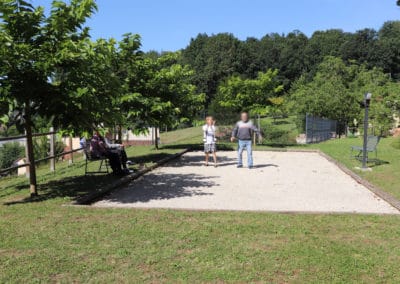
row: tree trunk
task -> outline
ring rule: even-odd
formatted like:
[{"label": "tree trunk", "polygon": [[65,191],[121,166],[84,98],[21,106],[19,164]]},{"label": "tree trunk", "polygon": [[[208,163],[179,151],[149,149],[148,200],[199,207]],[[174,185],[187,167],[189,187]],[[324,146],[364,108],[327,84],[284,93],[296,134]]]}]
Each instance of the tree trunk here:
[{"label": "tree trunk", "polygon": [[158,138],[158,127],[154,127],[154,131],[155,131],[154,135],[155,141],[155,149],[157,150],[159,149]]},{"label": "tree trunk", "polygon": [[118,143],[122,144],[123,140],[122,142],[122,125],[119,125],[118,128]]},{"label": "tree trunk", "polygon": [[25,123],[27,150],[27,159],[29,163],[29,171],[30,187],[30,191],[31,197],[36,196],[38,195],[37,188],[36,174],[35,161],[33,147],[32,128],[32,124],[30,110],[30,104],[31,103],[27,102],[25,108]]}]

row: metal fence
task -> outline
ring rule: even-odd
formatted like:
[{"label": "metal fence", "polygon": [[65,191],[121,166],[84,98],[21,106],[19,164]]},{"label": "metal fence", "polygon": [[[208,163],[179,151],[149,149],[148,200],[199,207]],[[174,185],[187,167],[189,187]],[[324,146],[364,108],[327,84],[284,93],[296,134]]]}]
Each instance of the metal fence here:
[{"label": "metal fence", "polygon": [[[55,137],[57,133],[51,127],[50,132],[44,133],[33,133],[32,138],[46,136],[48,140],[49,144],[50,150],[47,156],[43,158],[35,160],[34,163],[35,164],[46,161],[50,161],[50,171],[55,171],[55,167],[57,158],[69,155],[69,163],[73,163],[73,153],[77,152],[82,151],[82,148],[73,149],[71,141],[69,147],[70,150],[59,153],[55,153],[55,145],[56,139]],[[11,166],[12,167],[0,169],[0,176],[11,173],[16,170],[20,168],[26,167],[26,175],[29,176],[29,166],[30,162],[26,161],[25,163]],[[17,142],[26,147],[26,138],[25,134],[20,136],[8,137],[0,138],[0,148],[3,144],[13,142]]]},{"label": "metal fence", "polygon": [[313,143],[317,143],[325,141],[336,137],[337,129],[337,125],[338,127],[337,121],[323,118],[307,114],[305,123],[306,137],[306,144]]}]

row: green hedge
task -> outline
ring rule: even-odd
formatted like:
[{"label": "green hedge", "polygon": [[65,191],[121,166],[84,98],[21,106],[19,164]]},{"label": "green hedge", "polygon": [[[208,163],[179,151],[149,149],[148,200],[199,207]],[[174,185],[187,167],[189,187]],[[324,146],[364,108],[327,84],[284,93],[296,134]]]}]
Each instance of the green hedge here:
[{"label": "green hedge", "polygon": [[18,142],[9,142],[11,143],[6,143],[1,146],[0,149],[0,168],[2,169],[11,167],[14,162],[19,159],[23,157],[24,157],[24,147],[19,144]]}]

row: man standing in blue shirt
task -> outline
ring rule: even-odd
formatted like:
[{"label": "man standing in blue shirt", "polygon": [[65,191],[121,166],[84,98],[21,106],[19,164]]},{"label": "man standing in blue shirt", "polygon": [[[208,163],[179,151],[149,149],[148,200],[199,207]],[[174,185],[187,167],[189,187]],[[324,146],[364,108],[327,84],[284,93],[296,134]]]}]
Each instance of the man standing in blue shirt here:
[{"label": "man standing in blue shirt", "polygon": [[247,151],[248,167],[250,170],[253,166],[252,147],[252,136],[254,131],[260,136],[260,132],[249,119],[249,116],[247,112],[241,112],[241,121],[237,122],[232,132],[231,142],[234,142],[237,138],[238,142],[238,163],[237,167],[242,169],[243,165],[242,158],[242,154],[245,148]]}]

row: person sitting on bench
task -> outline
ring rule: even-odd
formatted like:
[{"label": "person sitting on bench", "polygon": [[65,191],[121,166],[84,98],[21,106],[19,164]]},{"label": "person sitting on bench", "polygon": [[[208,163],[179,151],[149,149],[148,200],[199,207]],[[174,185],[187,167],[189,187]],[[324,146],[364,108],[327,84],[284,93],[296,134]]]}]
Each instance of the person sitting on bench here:
[{"label": "person sitting on bench", "polygon": [[107,148],[114,152],[118,153],[120,157],[123,169],[127,169],[127,165],[133,165],[133,162],[129,160],[128,160],[124,145],[123,144],[111,143],[111,140],[110,133],[107,133],[104,138],[100,136],[100,137],[104,142]]},{"label": "person sitting on bench", "polygon": [[107,148],[106,144],[105,144],[104,140],[98,132],[96,130],[93,136],[90,141],[90,147],[91,155],[94,157],[107,157],[109,160],[109,162],[114,174],[119,175],[126,173],[129,173],[129,170],[127,169],[122,170],[122,165],[120,157],[118,153]]}]

